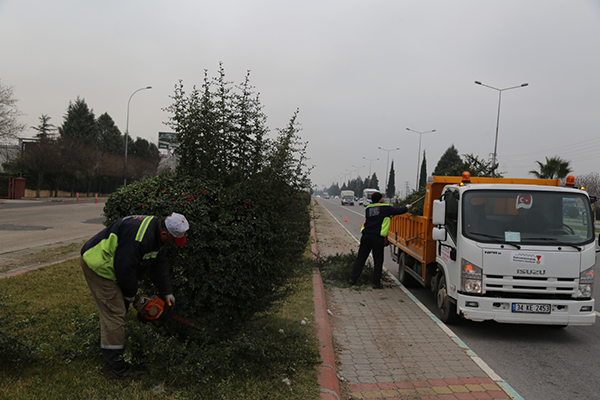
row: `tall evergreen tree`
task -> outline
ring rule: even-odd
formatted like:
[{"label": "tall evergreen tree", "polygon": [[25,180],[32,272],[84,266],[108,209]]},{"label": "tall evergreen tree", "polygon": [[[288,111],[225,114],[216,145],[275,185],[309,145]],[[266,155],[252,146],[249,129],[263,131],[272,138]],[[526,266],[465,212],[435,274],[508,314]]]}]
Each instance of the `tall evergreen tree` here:
[{"label": "tall evergreen tree", "polygon": [[426,187],[427,181],[427,172],[426,153],[424,149],[423,153],[423,157],[422,164],[421,164],[419,177],[418,186],[419,189],[425,187]]},{"label": "tall evergreen tree", "polygon": [[451,175],[450,171],[452,171],[455,166],[462,164],[462,160],[457,150],[454,145],[451,145],[445,152],[440,159],[437,164],[433,172],[434,175],[439,176],[447,176]]},{"label": "tall evergreen tree", "polygon": [[41,123],[37,126],[30,127],[38,132],[36,135],[41,141],[45,141],[52,138],[52,134],[56,131],[56,127],[48,121],[52,118],[45,114],[43,114],[39,118],[40,122]]},{"label": "tall evergreen tree", "polygon": [[385,196],[389,199],[391,199],[395,194],[396,189],[395,188],[395,175],[394,166],[394,162],[392,159],[391,167],[389,172],[388,183],[385,193]]},{"label": "tall evergreen tree", "polygon": [[104,113],[97,118],[98,137],[98,148],[103,153],[118,155],[124,155],[124,138],[120,131],[108,113]]},{"label": "tall evergreen tree", "polygon": [[70,103],[62,125],[58,129],[61,136],[62,137],[76,140],[94,148],[98,146],[99,140],[98,130],[95,117],[93,111],[89,109],[84,99],[78,97],[74,103]]},{"label": "tall evergreen tree", "polygon": [[373,173],[369,181],[369,188],[374,188],[379,189],[379,181],[377,177],[376,173]]}]

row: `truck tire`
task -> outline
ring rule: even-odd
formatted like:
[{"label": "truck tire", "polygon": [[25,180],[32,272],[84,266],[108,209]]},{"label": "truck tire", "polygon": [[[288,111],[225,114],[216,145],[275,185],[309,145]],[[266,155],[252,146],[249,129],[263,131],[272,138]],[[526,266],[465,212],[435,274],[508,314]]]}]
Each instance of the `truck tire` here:
[{"label": "truck tire", "polygon": [[408,273],[406,271],[407,268],[411,268],[407,264],[409,257],[405,252],[401,251],[398,257],[398,278],[402,285],[406,287],[414,287],[416,283],[415,279]]},{"label": "truck tire", "polygon": [[447,285],[445,275],[441,275],[435,294],[436,294],[436,304],[438,308],[440,320],[447,324],[451,324],[456,322],[459,318],[456,312],[456,304],[451,301],[447,293]]}]

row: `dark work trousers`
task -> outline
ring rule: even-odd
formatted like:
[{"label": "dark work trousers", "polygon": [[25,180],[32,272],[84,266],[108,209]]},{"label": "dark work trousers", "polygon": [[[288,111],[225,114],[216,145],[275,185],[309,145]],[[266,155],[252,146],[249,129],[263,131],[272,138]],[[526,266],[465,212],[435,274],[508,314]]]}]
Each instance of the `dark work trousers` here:
[{"label": "dark work trousers", "polygon": [[352,270],[351,279],[355,283],[362,273],[365,263],[371,251],[373,252],[374,264],[373,285],[380,285],[384,256],[384,237],[380,236],[362,235],[361,238],[357,257]]}]

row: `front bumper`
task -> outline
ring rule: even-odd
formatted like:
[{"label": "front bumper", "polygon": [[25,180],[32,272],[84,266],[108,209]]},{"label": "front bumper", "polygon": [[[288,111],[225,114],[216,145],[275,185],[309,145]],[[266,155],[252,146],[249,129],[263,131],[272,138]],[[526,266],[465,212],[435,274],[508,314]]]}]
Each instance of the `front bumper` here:
[{"label": "front bumper", "polygon": [[[458,294],[457,305],[458,311],[467,319],[478,321],[493,320],[502,323],[551,325],[591,325],[595,323],[594,299],[581,301],[567,300],[557,300],[502,298],[490,298]],[[529,304],[549,304],[552,311],[548,314],[525,313],[512,312],[512,303]]]}]

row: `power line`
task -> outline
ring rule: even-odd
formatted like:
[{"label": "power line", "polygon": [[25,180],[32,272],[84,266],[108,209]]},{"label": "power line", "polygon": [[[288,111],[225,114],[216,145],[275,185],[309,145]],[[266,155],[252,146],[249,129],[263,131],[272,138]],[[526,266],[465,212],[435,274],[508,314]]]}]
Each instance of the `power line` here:
[{"label": "power line", "polygon": [[600,138],[594,138],[582,142],[567,144],[558,147],[543,149],[529,151],[526,153],[520,153],[508,155],[503,155],[503,157],[512,158],[522,158],[526,159],[536,155],[547,155],[553,153],[559,152],[563,154],[569,154],[576,153],[579,151],[587,151],[585,152],[593,151],[597,148],[600,152]]}]

